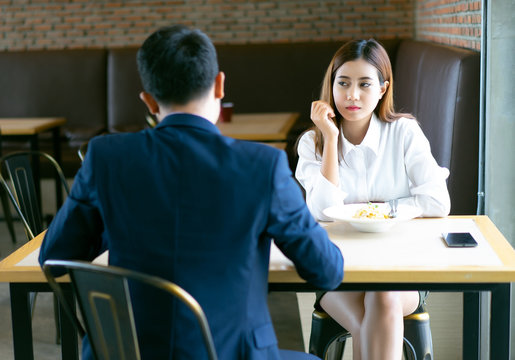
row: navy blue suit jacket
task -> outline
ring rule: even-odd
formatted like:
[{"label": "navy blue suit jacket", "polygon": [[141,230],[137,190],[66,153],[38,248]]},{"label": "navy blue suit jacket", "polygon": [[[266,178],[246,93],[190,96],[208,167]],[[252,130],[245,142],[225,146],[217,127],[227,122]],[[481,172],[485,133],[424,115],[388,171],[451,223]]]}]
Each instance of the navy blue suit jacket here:
[{"label": "navy blue suit jacket", "polygon": [[[221,135],[217,127],[205,119],[189,114],[171,114],[154,129],[133,133],[100,136],[91,141],[83,164],[76,176],[70,195],[50,225],[41,248],[40,262],[50,259],[94,259],[105,247],[109,248],[109,264],[153,274],[175,282],[195,297],[205,311],[220,359],[279,359],[276,339],[267,305],[267,284],[271,238],[287,257],[293,261],[300,276],[321,289],[333,289],[341,282],[343,275],[343,259],[340,252],[310,215],[298,186],[292,177],[284,152],[263,144],[235,140]],[[144,359],[184,358],[203,359],[205,355],[199,333],[195,332],[192,318],[168,300],[149,295],[148,289],[131,289],[141,351]],[[88,358],[89,343],[84,342],[84,358]]]}]

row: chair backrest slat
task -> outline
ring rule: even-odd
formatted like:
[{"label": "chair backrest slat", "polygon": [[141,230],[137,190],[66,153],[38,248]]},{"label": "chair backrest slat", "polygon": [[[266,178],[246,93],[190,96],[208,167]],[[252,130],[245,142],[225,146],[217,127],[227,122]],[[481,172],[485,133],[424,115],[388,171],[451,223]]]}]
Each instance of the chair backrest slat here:
[{"label": "chair backrest slat", "polygon": [[89,335],[93,344],[97,344],[97,351],[102,354],[101,359],[139,360],[139,350],[131,301],[126,279],[105,273],[92,272],[84,269],[76,268],[68,270],[70,274],[81,312],[85,320],[86,331]]},{"label": "chair backrest slat", "polygon": [[41,213],[36,191],[31,165],[28,157],[21,157],[13,157],[6,160],[5,164],[13,185],[14,193],[21,210],[25,217],[34,235],[41,233],[44,229]]}]

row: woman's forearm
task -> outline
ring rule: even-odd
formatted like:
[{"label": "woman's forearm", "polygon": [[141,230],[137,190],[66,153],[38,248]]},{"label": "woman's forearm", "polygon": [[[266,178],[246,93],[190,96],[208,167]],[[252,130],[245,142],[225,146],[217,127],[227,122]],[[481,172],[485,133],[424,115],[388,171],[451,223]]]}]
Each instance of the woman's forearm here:
[{"label": "woman's forearm", "polygon": [[321,172],[324,177],[336,186],[339,186],[338,151],[338,137],[328,139],[324,139],[324,147],[323,151],[322,158]]}]

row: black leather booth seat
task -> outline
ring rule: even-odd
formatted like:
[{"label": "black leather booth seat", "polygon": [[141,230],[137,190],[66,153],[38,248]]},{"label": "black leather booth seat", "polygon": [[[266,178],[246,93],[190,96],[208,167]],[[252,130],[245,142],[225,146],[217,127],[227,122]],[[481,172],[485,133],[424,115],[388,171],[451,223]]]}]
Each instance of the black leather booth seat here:
[{"label": "black leather booth seat", "polygon": [[[77,150],[80,144],[100,132],[136,131],[144,127],[146,110],[138,97],[141,87],[136,68],[136,48],[106,49],[11,52],[0,52],[0,117],[65,116],[68,122],[62,131],[63,167],[67,176],[72,177],[80,165]],[[410,40],[389,39],[382,41],[393,63],[395,78],[395,97],[399,109],[415,114],[431,143],[433,152],[440,165],[450,168],[449,186],[454,214],[475,213],[477,186],[477,155],[479,111],[479,53],[472,51]],[[292,168],[297,164],[293,145],[301,132],[311,126],[309,118],[310,103],[318,97],[323,76],[329,61],[342,42],[319,42],[311,43],[223,45],[217,46],[220,69],[226,73],[226,100],[235,103],[235,113],[291,111],[299,112],[301,116],[290,133],[287,150]],[[4,152],[19,149],[21,145],[9,142],[4,145]],[[42,140],[42,149],[51,152],[50,141]]]},{"label": "black leather booth seat", "polygon": [[431,144],[432,152],[439,165],[446,167],[450,170],[448,186],[451,197],[451,214],[476,214],[477,203],[479,128],[480,56],[477,52],[445,46],[407,40],[400,43],[395,64],[395,102],[397,109],[409,112],[415,115]]}]

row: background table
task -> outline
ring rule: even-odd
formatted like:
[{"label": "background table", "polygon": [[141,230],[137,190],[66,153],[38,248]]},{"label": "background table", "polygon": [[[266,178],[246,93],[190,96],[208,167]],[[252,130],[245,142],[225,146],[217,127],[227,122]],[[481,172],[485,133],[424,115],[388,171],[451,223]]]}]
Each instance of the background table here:
[{"label": "background table", "polygon": [[[416,219],[406,223],[397,225],[389,232],[382,234],[368,234],[356,232],[346,224],[338,223],[323,224],[333,242],[342,249],[345,259],[345,277],[338,290],[344,291],[365,290],[416,290],[472,292],[491,291],[490,355],[493,360],[503,359],[508,360],[510,352],[510,283],[515,281],[515,251],[487,216],[452,216],[444,219]],[[49,287],[37,262],[37,258],[43,234],[41,234],[0,262],[0,282],[10,282],[14,344],[16,358],[32,359],[32,342],[28,292],[33,291],[49,291]],[[275,291],[311,292],[317,290],[299,277],[293,265],[274,245],[270,256],[269,289]],[[472,231],[480,245],[474,249],[446,249],[438,234],[443,231]],[[479,359],[479,326],[464,326],[463,347],[464,354],[463,359]],[[78,340],[72,331],[66,334],[64,327],[72,325],[64,322],[62,331],[63,337],[62,342],[64,358],[74,358]],[[464,307],[464,317],[473,319],[473,324],[479,325],[479,308]],[[404,251],[393,251],[393,246],[387,242],[392,240],[404,244]],[[479,265],[466,264],[484,256]],[[447,260],[437,254],[448,254]],[[368,252],[370,256],[359,255]],[[397,255],[397,259],[387,257]],[[371,247],[372,242],[377,246]]]},{"label": "background table", "polygon": [[0,128],[3,135],[13,136],[18,135],[34,135],[48,130],[52,130],[56,127],[62,126],[67,120],[63,117],[38,117],[36,118],[0,118]]},{"label": "background table", "polygon": [[[64,117],[47,117],[43,118],[0,118],[0,155],[2,154],[1,139],[5,138],[16,141],[29,141],[31,151],[39,151],[39,134],[48,131],[52,132],[53,152],[53,156],[58,163],[61,164],[60,128],[67,121]],[[62,192],[61,187],[56,185],[56,196],[58,200],[57,207],[62,204]],[[34,169],[34,178],[39,179],[39,159],[34,159],[36,162]],[[38,180],[36,183],[38,193],[40,193],[39,182]]]},{"label": "background table", "polygon": [[[52,132],[53,152],[53,156],[60,165],[61,162],[60,127],[66,123],[65,117],[43,117],[41,118],[0,118],[0,157],[2,154],[2,139],[17,141],[29,141],[31,151],[39,151],[39,134],[48,131]],[[1,191],[2,201],[6,218],[13,241],[15,240],[15,233],[13,227],[9,208],[7,207],[8,201],[2,188]],[[33,161],[34,165],[33,170],[33,174],[35,179],[36,191],[41,201],[39,157],[34,156]],[[56,205],[58,209],[63,202],[63,196],[59,178],[56,176]]]},{"label": "background table", "polygon": [[62,117],[46,117],[44,118],[0,118],[0,133],[2,137],[8,137],[9,140],[22,141],[29,141],[31,150],[34,151],[39,151],[39,134],[47,131],[51,131],[53,144],[54,158],[60,163],[61,159],[60,138],[60,127],[66,123],[66,119]]},{"label": "background table", "polygon": [[230,122],[218,122],[217,125],[223,135],[238,139],[265,142],[277,142],[286,141],[288,133],[299,116],[299,113],[266,113],[244,114],[233,114]]}]

